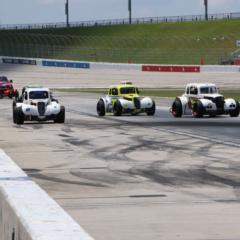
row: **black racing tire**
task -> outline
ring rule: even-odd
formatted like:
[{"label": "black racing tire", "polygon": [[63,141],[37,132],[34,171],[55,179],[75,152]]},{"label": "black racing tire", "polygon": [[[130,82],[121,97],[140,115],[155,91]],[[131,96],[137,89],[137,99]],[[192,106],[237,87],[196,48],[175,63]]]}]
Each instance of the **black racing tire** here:
[{"label": "black racing tire", "polygon": [[238,117],[240,112],[240,105],[238,101],[236,100],[235,99],[236,104],[236,108],[234,110],[230,110],[229,113],[230,116],[233,117]]},{"label": "black racing tire", "polygon": [[114,105],[113,108],[113,112],[114,116],[121,116],[122,114],[122,109],[123,111],[121,103],[119,100],[117,100]]},{"label": "black racing tire", "polygon": [[16,102],[21,103],[23,103],[23,97],[21,96],[19,97],[17,97],[15,98]]},{"label": "black racing tire", "polygon": [[175,118],[179,118],[182,117],[183,112],[182,109],[182,104],[180,100],[179,99],[175,99],[175,100],[172,105],[172,114]]},{"label": "black racing tire", "polygon": [[12,112],[13,116],[12,114],[13,118],[13,123],[17,124],[16,123],[16,101],[14,100],[12,104]]},{"label": "black racing tire", "polygon": [[97,104],[97,112],[98,116],[105,116],[106,113],[105,108],[105,104],[103,100],[101,99],[100,99]]},{"label": "black racing tire", "polygon": [[197,100],[198,101],[194,103],[193,106],[192,113],[194,118],[202,118],[204,114],[204,109],[203,105],[201,101]]},{"label": "black racing tire", "polygon": [[155,113],[156,109],[156,105],[154,100],[152,100],[152,107],[148,109],[146,109],[146,112],[148,116],[153,116]]},{"label": "black racing tire", "polygon": [[62,106],[60,107],[60,111],[54,120],[54,123],[64,123],[65,121],[65,108],[66,107]]},{"label": "black racing tire", "polygon": [[19,98],[19,93],[17,89],[14,93],[14,97],[17,98]]},{"label": "black racing tire", "polygon": [[14,109],[15,123],[19,125],[20,125],[24,124],[24,114],[22,110],[22,107],[19,107]]}]

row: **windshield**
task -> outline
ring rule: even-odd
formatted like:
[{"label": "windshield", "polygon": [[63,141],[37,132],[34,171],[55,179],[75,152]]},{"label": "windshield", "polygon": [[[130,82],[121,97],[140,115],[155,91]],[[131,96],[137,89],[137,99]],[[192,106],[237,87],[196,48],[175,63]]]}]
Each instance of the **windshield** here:
[{"label": "windshield", "polygon": [[0,82],[8,82],[8,81],[7,77],[0,77]]},{"label": "windshield", "polygon": [[216,87],[212,86],[213,87],[201,87],[200,90],[201,94],[213,94],[218,92]]},{"label": "windshield", "polygon": [[135,94],[135,93],[139,94],[139,90],[137,88],[131,87],[123,87],[125,88],[121,88],[120,91],[121,94]]},{"label": "windshield", "polygon": [[46,91],[31,91],[29,94],[29,98],[32,99],[47,99],[48,97],[48,92]]}]

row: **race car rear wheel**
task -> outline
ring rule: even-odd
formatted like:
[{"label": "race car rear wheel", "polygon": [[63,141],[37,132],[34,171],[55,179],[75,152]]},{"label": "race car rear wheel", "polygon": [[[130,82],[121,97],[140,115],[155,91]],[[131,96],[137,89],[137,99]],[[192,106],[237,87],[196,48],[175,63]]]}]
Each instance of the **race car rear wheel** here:
[{"label": "race car rear wheel", "polygon": [[156,110],[156,106],[155,101],[152,100],[152,107],[148,109],[146,109],[146,112],[148,116],[153,116],[154,115]]},{"label": "race car rear wheel", "polygon": [[56,117],[54,121],[56,123],[64,123],[65,121],[65,107],[63,106],[61,106],[60,111]]},{"label": "race car rear wheel", "polygon": [[15,118],[15,123],[19,125],[24,124],[24,112],[23,114],[22,109],[21,107],[17,107],[19,108],[15,108],[14,111],[13,109]]},{"label": "race car rear wheel", "polygon": [[100,99],[97,104],[97,112],[99,116],[105,116],[106,112],[105,114],[105,104],[103,100],[101,99]]},{"label": "race car rear wheel", "polygon": [[229,113],[231,117],[238,117],[239,115],[240,110],[240,106],[239,102],[235,100],[236,104],[236,108],[234,110],[230,110]]},{"label": "race car rear wheel", "polygon": [[172,107],[172,115],[177,118],[183,117],[182,116],[182,104],[180,100],[178,99],[177,99],[173,102]]},{"label": "race car rear wheel", "polygon": [[114,105],[113,110],[114,117],[115,116],[121,116],[122,114],[122,106],[120,101],[118,100],[117,100]]},{"label": "race car rear wheel", "polygon": [[204,117],[203,116],[204,112],[204,108],[201,101],[198,100],[198,101],[193,104],[193,109],[192,111],[193,117],[198,118]]}]

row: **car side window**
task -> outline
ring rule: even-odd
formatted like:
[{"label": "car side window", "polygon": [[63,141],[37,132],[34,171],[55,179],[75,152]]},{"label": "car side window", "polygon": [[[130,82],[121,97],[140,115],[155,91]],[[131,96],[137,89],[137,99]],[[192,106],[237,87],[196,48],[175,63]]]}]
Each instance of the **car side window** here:
[{"label": "car side window", "polygon": [[190,87],[190,94],[195,95],[199,94],[198,93],[198,91],[196,87]]},{"label": "car side window", "polygon": [[117,88],[113,88],[112,91],[112,95],[118,95],[118,89]]}]

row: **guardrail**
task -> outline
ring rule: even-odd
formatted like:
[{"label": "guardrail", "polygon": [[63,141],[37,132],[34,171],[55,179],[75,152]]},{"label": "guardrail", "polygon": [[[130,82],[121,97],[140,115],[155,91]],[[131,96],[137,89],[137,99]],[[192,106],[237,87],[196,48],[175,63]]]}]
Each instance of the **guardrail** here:
[{"label": "guardrail", "polygon": [[[180,15],[178,16],[172,16],[152,17],[136,18],[132,18],[132,24],[152,23],[169,22],[182,22],[197,21],[201,21],[205,20],[205,15]],[[68,27],[82,27],[97,26],[116,25],[120,25],[129,24],[129,19],[128,18],[124,18],[120,19],[111,19],[99,20],[70,22]],[[0,29],[4,29],[8,30],[15,29],[34,29],[57,28],[63,28],[67,27],[65,22],[61,22],[55,23],[57,22],[53,23],[47,23],[25,24],[4,24],[0,25]],[[209,21],[227,19],[240,19],[240,12],[233,12],[231,13],[208,14]]]}]

